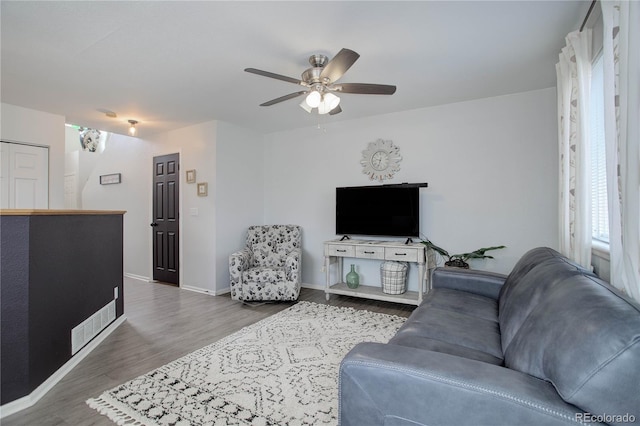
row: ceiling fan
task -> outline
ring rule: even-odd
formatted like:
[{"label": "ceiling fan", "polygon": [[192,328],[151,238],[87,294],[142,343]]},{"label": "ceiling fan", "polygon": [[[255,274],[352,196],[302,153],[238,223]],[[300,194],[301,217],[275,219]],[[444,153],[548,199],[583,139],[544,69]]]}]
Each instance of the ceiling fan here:
[{"label": "ceiling fan", "polygon": [[395,94],[396,86],[392,85],[357,83],[336,83],[361,55],[351,50],[343,48],[330,61],[327,56],[319,54],[313,55],[308,59],[312,67],[304,71],[300,79],[293,78],[278,74],[253,68],[246,68],[245,71],[251,73],[292,83],[305,87],[303,90],[279,97],[263,103],[259,106],[270,106],[291,99],[306,95],[305,100],[299,105],[309,113],[315,108],[319,109],[317,113],[334,115],[341,112],[340,99],[335,93],[365,94],[390,95]]}]

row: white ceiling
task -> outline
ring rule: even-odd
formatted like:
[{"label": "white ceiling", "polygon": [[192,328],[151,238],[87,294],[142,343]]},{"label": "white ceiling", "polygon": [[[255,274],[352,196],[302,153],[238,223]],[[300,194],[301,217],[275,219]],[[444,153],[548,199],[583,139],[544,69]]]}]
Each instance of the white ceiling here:
[{"label": "white ceiling", "polygon": [[[373,1],[305,1],[285,2],[263,1],[121,1],[37,2],[1,1],[1,90],[2,102],[66,116],[67,122],[125,134],[128,119],[138,119],[140,137],[211,120],[221,120],[263,132],[269,132],[555,86],[555,64],[566,34],[579,26],[591,1]],[[243,72],[244,68],[252,67],[297,78],[308,66],[308,56],[319,53],[332,57],[344,46],[362,55],[339,82],[395,84],[398,92],[391,96],[342,94],[342,113],[335,116],[308,114],[298,106],[300,100],[291,100],[269,107],[258,107],[262,102],[300,90],[300,86]],[[119,117],[109,119],[101,110],[113,110]]]}]

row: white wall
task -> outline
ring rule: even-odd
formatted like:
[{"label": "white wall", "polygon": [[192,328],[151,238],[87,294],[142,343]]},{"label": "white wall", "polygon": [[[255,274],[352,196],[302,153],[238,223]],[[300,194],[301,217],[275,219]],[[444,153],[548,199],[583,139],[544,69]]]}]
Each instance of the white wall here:
[{"label": "white wall", "polygon": [[[215,221],[215,171],[216,123],[212,121],[153,136],[146,139],[135,138],[113,134],[110,139],[83,192],[83,209],[107,208],[128,210],[125,216],[125,273],[147,279],[152,279],[152,232],[150,226],[152,219],[152,173],[153,157],[173,153],[180,153],[180,191],[179,196],[181,213],[180,218],[180,283],[182,287],[215,292],[215,263],[211,260],[215,249],[214,227]],[[209,182],[209,197],[197,197],[195,184],[186,184],[185,170],[196,169],[198,182]],[[117,185],[99,185],[99,174],[122,173],[122,183]],[[191,214],[193,208],[198,210],[197,215]]]},{"label": "white wall", "polygon": [[[112,134],[83,192],[83,209],[125,209],[125,274],[148,279],[152,277],[152,238],[150,225],[152,213],[152,162],[154,156],[176,153],[180,153],[180,285],[184,288],[216,294],[223,292],[229,287],[227,260],[230,253],[240,248],[248,225],[262,222],[262,140],[259,134],[222,122],[211,121],[142,139]],[[208,182],[208,197],[197,196],[196,184],[186,184],[185,171],[196,169],[196,182]],[[99,174],[122,173],[122,183],[118,185],[99,185]]]},{"label": "white wall", "polygon": [[263,195],[264,168],[263,164],[264,146],[262,136],[252,131],[223,122],[218,122],[218,137],[216,163],[216,203],[217,207],[215,236],[216,246],[216,283],[218,292],[228,290],[230,281],[228,265],[228,258],[231,253],[244,247],[248,226],[263,223],[263,214],[264,210]]},{"label": "white wall", "polygon": [[[150,207],[151,205],[152,145],[149,141],[122,135],[112,134],[108,140],[103,154],[89,153],[97,156],[98,160],[85,183],[82,192],[82,200],[81,204],[83,209],[113,210],[125,210],[124,221],[124,273],[142,277],[150,277],[151,269],[151,233],[149,224],[151,223]],[[99,175],[121,173],[121,184],[109,185],[99,185]]]},{"label": "white wall", "polygon": [[[303,283],[314,285],[324,284],[322,242],[334,237],[335,186],[375,184],[361,173],[360,157],[368,142],[380,138],[393,140],[404,156],[400,171],[390,183],[429,182],[429,187],[421,190],[422,233],[452,252],[469,251],[486,245],[505,244],[509,248],[494,252],[495,260],[477,262],[472,266],[506,273],[526,250],[539,245],[557,246],[557,169],[555,89],[547,89],[325,125],[322,129],[308,128],[263,135],[229,124],[213,121],[158,135],[146,140],[117,135],[111,137],[83,192],[83,209],[125,209],[125,272],[143,277],[151,277],[151,166],[153,156],[176,152],[181,153],[181,176],[188,168],[197,170],[197,182],[209,182],[209,197],[197,197],[195,186],[181,179],[182,237],[182,286],[216,294],[228,288],[227,256],[241,246],[248,226],[257,223],[293,223],[303,226]],[[64,207],[64,117],[2,104],[2,139],[50,146],[50,208]],[[359,265],[365,285],[377,282],[377,263]],[[99,174],[122,173],[122,185],[98,185]]]},{"label": "white wall", "polygon": [[[557,137],[555,88],[446,105],[327,125],[323,129],[307,128],[270,134],[265,137],[265,223],[296,223],[303,227],[303,283],[317,285],[324,283],[322,242],[335,237],[335,187],[374,184],[362,172],[361,153],[369,142],[379,138],[390,139],[399,147],[402,156],[401,169],[390,183],[413,182],[428,182],[429,187],[421,190],[421,232],[435,243],[453,252],[464,252],[491,245],[507,245],[506,249],[494,252],[495,260],[474,262],[473,267],[507,273],[523,253],[536,246],[557,247]],[[364,284],[378,284],[377,264],[363,263],[359,267]]]},{"label": "white wall", "polygon": [[[181,211],[180,223],[181,257],[180,286],[215,293],[215,222],[216,218],[215,189],[216,134],[217,122],[211,121],[158,135],[151,142],[154,149],[153,156],[163,155],[177,152],[180,153],[180,189]],[[195,184],[186,184],[185,170],[196,169],[196,182],[208,182],[208,197],[198,197]],[[198,209],[196,214],[193,209]]]},{"label": "white wall", "polygon": [[0,131],[0,139],[7,141],[45,146],[49,146],[49,209],[64,209],[65,141],[65,117],[57,115],[3,103],[0,106],[0,116],[1,120]]}]

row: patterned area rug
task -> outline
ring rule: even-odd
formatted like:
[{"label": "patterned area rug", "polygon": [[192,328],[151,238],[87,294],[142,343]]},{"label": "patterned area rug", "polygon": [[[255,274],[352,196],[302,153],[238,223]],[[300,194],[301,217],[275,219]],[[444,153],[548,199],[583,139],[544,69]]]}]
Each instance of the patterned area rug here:
[{"label": "patterned area rug", "polygon": [[338,374],[340,361],[353,346],[364,341],[387,342],[404,322],[404,318],[348,308],[340,308],[308,302],[300,302],[292,307],[243,329],[217,342],[106,392],[96,399],[89,399],[86,403],[118,424],[151,425],[298,425],[337,424],[338,404]]}]

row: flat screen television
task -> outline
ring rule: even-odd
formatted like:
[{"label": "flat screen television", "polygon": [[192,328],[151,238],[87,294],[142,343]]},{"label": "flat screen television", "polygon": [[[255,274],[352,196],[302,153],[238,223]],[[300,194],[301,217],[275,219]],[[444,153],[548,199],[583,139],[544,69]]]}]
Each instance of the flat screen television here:
[{"label": "flat screen television", "polygon": [[419,228],[420,211],[419,206],[419,186],[390,185],[390,186],[336,187],[336,234],[343,235],[389,236],[406,237],[418,237],[420,233]]}]

